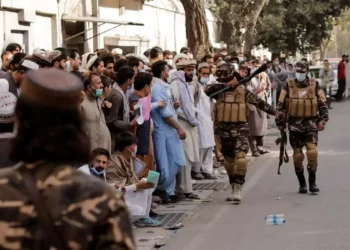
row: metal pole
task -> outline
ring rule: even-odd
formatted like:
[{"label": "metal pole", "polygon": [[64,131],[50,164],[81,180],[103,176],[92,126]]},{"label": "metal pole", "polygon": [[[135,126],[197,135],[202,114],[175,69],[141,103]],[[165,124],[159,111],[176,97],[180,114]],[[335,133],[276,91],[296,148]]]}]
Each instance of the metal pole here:
[{"label": "metal pole", "polygon": [[60,0],[57,0],[57,16],[56,21],[57,37],[57,47],[61,47],[60,34],[60,8],[59,3],[60,5]]},{"label": "metal pole", "polygon": [[118,25],[113,27],[109,29],[95,35],[91,37],[84,40],[85,41],[89,40],[102,34],[116,28],[122,25],[120,24]]}]

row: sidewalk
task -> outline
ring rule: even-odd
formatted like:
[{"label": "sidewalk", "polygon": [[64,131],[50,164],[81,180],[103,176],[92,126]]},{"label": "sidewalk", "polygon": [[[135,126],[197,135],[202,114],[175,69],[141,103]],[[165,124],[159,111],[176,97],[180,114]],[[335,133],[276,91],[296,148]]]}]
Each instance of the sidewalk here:
[{"label": "sidewalk", "polygon": [[[161,205],[154,211],[161,215],[156,219],[162,223],[162,227],[156,228],[137,228],[134,230],[137,247],[138,250],[149,250],[158,248],[166,244],[167,241],[181,229],[173,230],[168,230],[164,228],[177,225],[180,223],[185,227],[190,221],[192,217],[202,206],[211,201],[216,192],[227,190],[229,189],[229,184],[227,175],[223,167],[219,168],[215,168],[214,173],[218,180],[209,180],[197,181],[193,185],[194,193],[200,196],[201,200],[186,200],[173,204]],[[268,120],[268,125],[272,127],[268,130],[268,134],[265,138],[265,148],[276,149],[275,140],[279,136],[279,132],[273,123],[274,121],[274,117]],[[248,165],[259,159],[251,156],[249,152],[247,157],[248,161]]]}]

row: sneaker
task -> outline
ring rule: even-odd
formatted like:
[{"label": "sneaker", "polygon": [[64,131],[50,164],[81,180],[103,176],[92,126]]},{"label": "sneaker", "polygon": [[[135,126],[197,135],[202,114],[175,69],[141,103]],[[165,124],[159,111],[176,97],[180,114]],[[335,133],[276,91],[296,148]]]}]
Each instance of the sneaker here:
[{"label": "sneaker", "polygon": [[135,226],[140,228],[149,227],[160,227],[161,225],[161,223],[156,220],[155,220],[151,218],[141,218],[134,222],[134,224]]},{"label": "sneaker", "polygon": [[203,171],[202,175],[204,176],[204,179],[212,180],[216,180],[217,178],[211,174],[209,173],[204,173]]}]

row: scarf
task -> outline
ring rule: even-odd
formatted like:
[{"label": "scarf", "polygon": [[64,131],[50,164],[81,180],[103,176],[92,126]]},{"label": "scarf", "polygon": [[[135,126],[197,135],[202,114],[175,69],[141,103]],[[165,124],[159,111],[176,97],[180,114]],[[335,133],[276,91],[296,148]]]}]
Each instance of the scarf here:
[{"label": "scarf", "polygon": [[130,122],[129,111],[130,113],[128,101],[123,91],[120,87],[119,85],[115,84],[114,83],[114,88],[120,92],[122,94],[123,98],[123,121],[126,122]]},{"label": "scarf", "polygon": [[176,84],[177,82],[179,88],[182,107],[183,112],[184,110],[185,117],[189,123],[193,126],[197,126],[200,124],[199,123],[195,115],[195,113],[193,107],[193,101],[190,95],[190,92],[187,84],[185,78],[185,72],[183,71],[178,71],[174,73],[173,72],[172,81],[176,81]]}]

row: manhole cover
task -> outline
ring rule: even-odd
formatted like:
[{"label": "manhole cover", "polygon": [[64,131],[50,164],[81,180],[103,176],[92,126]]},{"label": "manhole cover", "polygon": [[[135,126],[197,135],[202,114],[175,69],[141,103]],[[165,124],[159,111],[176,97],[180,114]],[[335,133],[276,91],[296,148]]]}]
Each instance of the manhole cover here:
[{"label": "manhole cover", "polygon": [[226,185],[226,183],[222,182],[212,182],[208,183],[209,182],[205,183],[197,183],[193,184],[193,190],[215,190],[219,191],[224,189]]},{"label": "manhole cover", "polygon": [[180,222],[186,217],[186,213],[163,213],[156,217],[155,219],[161,223],[161,226],[166,227],[170,227],[175,225]]}]

